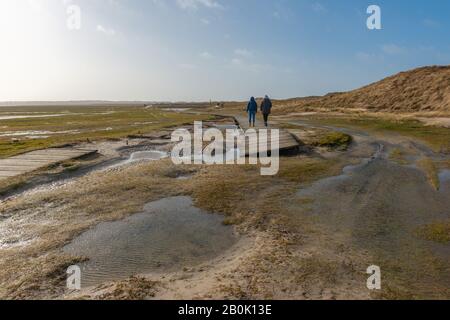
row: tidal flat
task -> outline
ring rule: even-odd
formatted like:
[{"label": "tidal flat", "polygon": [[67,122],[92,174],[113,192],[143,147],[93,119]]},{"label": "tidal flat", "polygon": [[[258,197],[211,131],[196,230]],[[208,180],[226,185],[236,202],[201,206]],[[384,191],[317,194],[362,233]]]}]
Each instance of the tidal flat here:
[{"label": "tidal flat", "polygon": [[[228,128],[235,125],[229,115],[234,109],[217,112],[202,106],[190,106],[186,112],[132,106],[128,120],[113,121],[112,114],[92,115],[95,128],[113,127],[121,121],[123,127],[88,136],[90,141],[63,135],[61,141],[94,146],[100,152],[97,156],[56,165],[3,185],[4,195],[0,204],[0,297],[10,299],[300,299],[356,299],[449,298],[449,280],[448,205],[448,154],[426,143],[436,129],[423,129],[427,139],[418,139],[418,131],[411,135],[372,126],[370,130],[325,116],[317,122],[317,114],[310,120],[306,116],[274,117],[274,124],[291,131],[304,145],[295,153],[283,154],[280,159],[280,172],[274,176],[261,176],[259,165],[174,165],[169,158],[159,157],[171,150],[170,132],[175,128],[192,126],[194,120],[206,120],[207,125]],[[375,293],[367,290],[365,270],[374,263],[379,263],[385,275],[383,290]],[[82,291],[67,290],[66,271],[70,265],[80,265],[87,270]],[[10,120],[24,121],[22,130],[47,130],[52,131],[83,130],[79,127],[47,128],[40,118]],[[420,164],[424,159],[432,163],[440,183],[437,190],[427,168]],[[153,246],[139,247],[145,237]],[[126,125],[137,122],[147,123],[139,128]],[[429,271],[425,280],[420,272],[424,267]]]}]

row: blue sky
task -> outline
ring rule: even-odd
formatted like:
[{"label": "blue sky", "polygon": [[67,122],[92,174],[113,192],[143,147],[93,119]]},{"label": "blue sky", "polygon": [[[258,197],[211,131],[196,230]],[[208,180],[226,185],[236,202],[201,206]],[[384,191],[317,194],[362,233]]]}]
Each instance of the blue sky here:
[{"label": "blue sky", "polygon": [[[0,100],[138,100],[183,101],[247,99],[250,95],[261,96],[266,94],[279,98],[326,94],[330,92],[354,89],[400,71],[426,65],[450,65],[449,18],[450,2],[442,0],[431,1],[407,0],[386,1],[344,0],[66,0],[0,0],[0,38],[2,42],[0,57]],[[367,7],[373,3],[381,7],[382,30],[367,30]],[[67,8],[73,5],[80,7],[81,27],[78,31],[67,29]]]}]

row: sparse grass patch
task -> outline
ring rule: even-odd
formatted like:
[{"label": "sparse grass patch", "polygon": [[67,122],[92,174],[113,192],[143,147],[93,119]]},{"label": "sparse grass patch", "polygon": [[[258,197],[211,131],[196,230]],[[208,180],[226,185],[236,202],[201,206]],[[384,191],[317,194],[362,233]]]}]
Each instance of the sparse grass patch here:
[{"label": "sparse grass patch", "polygon": [[404,165],[408,164],[408,163],[405,157],[406,155],[401,149],[397,148],[395,148],[389,155],[389,159],[392,161],[396,162],[397,164]]},{"label": "sparse grass patch", "polygon": [[9,178],[1,180],[0,181],[0,196],[3,196],[9,192],[18,189],[27,183],[27,179],[29,179],[25,176],[18,176]]},{"label": "sparse grass patch", "polygon": [[352,137],[349,135],[344,133],[338,132],[328,132],[323,135],[318,137],[316,141],[313,142],[313,146],[323,147],[327,147],[327,148],[344,150],[348,148],[352,141]]},{"label": "sparse grass patch", "polygon": [[335,160],[329,160],[314,158],[294,158],[292,159],[283,159],[280,165],[280,171],[278,176],[289,181],[297,183],[306,184],[325,176],[329,175],[333,175],[339,173],[341,168],[341,164]]},{"label": "sparse grass patch", "polygon": [[409,289],[397,286],[394,286],[386,285],[382,287],[382,291],[380,292],[376,292],[372,293],[372,295],[374,299],[383,300],[389,300],[393,301],[400,300],[398,301],[405,300],[412,300],[417,299],[413,292]]},{"label": "sparse grass patch", "polygon": [[241,224],[244,220],[244,218],[242,217],[227,217],[222,221],[223,225],[228,226],[233,225],[237,225]]},{"label": "sparse grass patch", "polygon": [[315,200],[311,198],[296,198],[295,201],[298,205],[307,205],[311,204],[315,202]]},{"label": "sparse grass patch", "polygon": [[[295,277],[294,281],[300,285],[304,285],[306,282],[317,281],[323,281],[329,285],[334,284],[338,281],[338,275],[337,266],[335,261],[328,261],[322,257],[316,256],[309,256],[311,257],[297,258],[297,263],[294,264],[298,266],[298,270],[295,273]],[[319,283],[315,285],[320,286]]]},{"label": "sparse grass patch", "polygon": [[352,136],[342,132],[321,128],[309,128],[305,129],[300,125],[296,125],[288,123],[281,123],[279,127],[286,129],[296,136],[303,143],[309,146],[314,147],[319,147],[331,149],[335,149],[344,151],[350,146],[353,141]]},{"label": "sparse grass patch", "polygon": [[439,163],[440,170],[441,169],[450,169],[450,159],[446,160],[444,160]]},{"label": "sparse grass patch", "polygon": [[445,221],[443,222],[436,222],[419,228],[416,232],[418,236],[429,241],[432,241],[444,244],[450,243],[450,221]]},{"label": "sparse grass patch", "polygon": [[196,188],[192,190],[192,195],[195,200],[196,205],[210,211],[223,213],[232,216],[236,208],[246,203],[251,196],[256,194],[267,186],[268,179],[261,177],[255,166],[227,166],[225,171],[223,166],[216,166],[214,170],[208,170],[207,175],[204,171],[197,180],[197,184]]},{"label": "sparse grass patch", "polygon": [[436,152],[450,153],[450,128],[431,126],[426,126],[418,120],[401,120],[385,119],[360,116],[362,117],[336,117],[318,116],[316,117],[311,117],[311,120],[323,124],[329,124],[337,126],[342,126],[360,128],[367,130],[387,133],[392,132],[418,139],[426,143]]},{"label": "sparse grass patch", "polygon": [[73,165],[65,167],[64,170],[66,172],[74,172],[80,169],[81,167],[82,169],[82,165],[80,164],[73,164]]},{"label": "sparse grass patch", "polygon": [[437,168],[433,161],[434,160],[432,160],[428,158],[423,158],[417,162],[418,166],[425,172],[430,183],[436,190],[439,190],[440,186],[440,182]]},{"label": "sparse grass patch", "polygon": [[98,298],[100,300],[141,300],[148,299],[154,297],[157,291],[158,282],[152,281],[142,277],[135,276],[125,280],[117,283],[113,285],[113,288],[109,290]]}]

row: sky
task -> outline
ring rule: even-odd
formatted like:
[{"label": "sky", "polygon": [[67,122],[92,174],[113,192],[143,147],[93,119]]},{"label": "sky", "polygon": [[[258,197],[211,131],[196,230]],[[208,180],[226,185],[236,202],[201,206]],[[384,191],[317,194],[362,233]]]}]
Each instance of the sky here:
[{"label": "sky", "polygon": [[[331,92],[352,90],[398,72],[421,66],[450,64],[450,1],[400,0],[194,0],[0,0],[0,101],[102,100],[195,101],[244,100],[251,96],[269,95],[275,98],[284,98],[325,94]],[[381,10],[381,30],[368,30],[368,5],[378,5]]]}]

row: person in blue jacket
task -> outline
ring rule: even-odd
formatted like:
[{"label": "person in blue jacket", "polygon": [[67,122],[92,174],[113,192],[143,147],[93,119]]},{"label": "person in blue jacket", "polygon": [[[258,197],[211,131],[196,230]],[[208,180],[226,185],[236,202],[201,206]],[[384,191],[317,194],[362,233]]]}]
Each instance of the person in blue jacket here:
[{"label": "person in blue jacket", "polygon": [[257,109],[258,111],[258,106],[256,101],[254,97],[251,97],[250,101],[248,104],[247,108],[247,112],[249,116],[249,123],[250,127],[251,127],[253,123],[253,128],[255,125],[256,117]]}]

